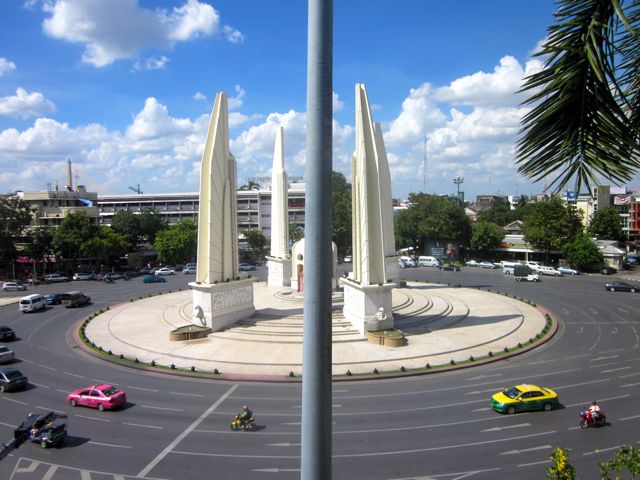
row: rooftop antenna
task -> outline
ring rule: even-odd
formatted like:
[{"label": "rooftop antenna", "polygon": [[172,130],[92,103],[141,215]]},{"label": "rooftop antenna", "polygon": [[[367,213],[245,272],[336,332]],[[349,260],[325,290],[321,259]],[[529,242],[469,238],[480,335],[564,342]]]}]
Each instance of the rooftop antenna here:
[{"label": "rooftop antenna", "polygon": [[141,189],[140,184],[137,184],[137,187],[135,187],[129,186],[128,188],[133,191],[140,195],[141,194],[143,194],[143,191]]}]

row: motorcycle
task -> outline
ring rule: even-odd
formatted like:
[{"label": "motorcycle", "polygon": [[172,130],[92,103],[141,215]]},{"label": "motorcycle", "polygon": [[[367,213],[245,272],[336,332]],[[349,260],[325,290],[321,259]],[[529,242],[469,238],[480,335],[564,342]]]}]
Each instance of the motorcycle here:
[{"label": "motorcycle", "polygon": [[579,423],[580,427],[584,429],[590,427],[601,427],[606,425],[606,418],[605,413],[601,410],[593,414],[587,407],[579,413],[580,419]]},{"label": "motorcycle", "polygon": [[249,431],[255,431],[256,429],[255,420],[253,416],[245,420],[241,419],[240,415],[236,415],[230,425],[232,431],[236,431],[240,430]]}]

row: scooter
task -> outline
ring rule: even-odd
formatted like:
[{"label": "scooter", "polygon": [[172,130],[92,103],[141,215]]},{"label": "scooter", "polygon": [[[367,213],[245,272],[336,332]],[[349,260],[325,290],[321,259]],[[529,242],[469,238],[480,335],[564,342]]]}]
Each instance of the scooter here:
[{"label": "scooter", "polygon": [[242,430],[247,431],[255,431],[256,429],[255,421],[254,416],[246,420],[241,420],[240,415],[236,415],[231,423],[230,428],[234,431]]},{"label": "scooter", "polygon": [[588,408],[585,408],[579,413],[580,419],[579,423],[580,427],[584,429],[590,427],[601,427],[606,425],[606,417],[605,413],[601,410],[594,415]]}]

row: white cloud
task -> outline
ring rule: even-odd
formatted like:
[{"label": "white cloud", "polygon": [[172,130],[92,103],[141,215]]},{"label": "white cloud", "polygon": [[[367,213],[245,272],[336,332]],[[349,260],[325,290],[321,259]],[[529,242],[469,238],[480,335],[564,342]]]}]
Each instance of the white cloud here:
[{"label": "white cloud", "polygon": [[0,77],[7,73],[16,69],[16,65],[12,62],[3,57],[0,57]]},{"label": "white cloud", "polygon": [[338,94],[335,92],[333,92],[332,99],[332,104],[333,112],[337,112],[342,110],[344,107],[344,102],[340,100]]},{"label": "white cloud", "polygon": [[148,71],[155,70],[164,69],[169,60],[166,56],[159,57],[150,57],[143,59],[139,59],[134,63],[133,68],[134,71]]},{"label": "white cloud", "polygon": [[193,95],[193,99],[198,101],[202,101],[207,99],[207,96],[203,94],[204,93],[198,91]]},{"label": "white cloud", "polygon": [[46,99],[42,93],[38,92],[29,93],[21,88],[17,88],[15,96],[0,97],[0,115],[13,116],[23,118],[33,117],[55,111],[56,107],[52,102]]},{"label": "white cloud", "polygon": [[121,59],[136,59],[145,49],[170,49],[178,42],[182,42],[203,36],[212,36],[219,31],[219,14],[211,5],[194,0],[188,0],[181,6],[168,11],[160,9],[152,10],[140,7],[137,0],[119,0],[115,9],[112,0],[52,0],[43,4],[44,11],[50,16],[43,21],[43,30],[49,36],[85,46],[82,61],[96,67],[103,67]]},{"label": "white cloud", "polygon": [[228,97],[228,110],[235,110],[242,106],[244,96],[246,95],[246,91],[239,85],[235,85],[236,96],[232,97]]},{"label": "white cloud", "polygon": [[226,39],[230,42],[236,44],[244,42],[244,35],[239,31],[233,27],[227,25],[223,26],[223,33]]}]

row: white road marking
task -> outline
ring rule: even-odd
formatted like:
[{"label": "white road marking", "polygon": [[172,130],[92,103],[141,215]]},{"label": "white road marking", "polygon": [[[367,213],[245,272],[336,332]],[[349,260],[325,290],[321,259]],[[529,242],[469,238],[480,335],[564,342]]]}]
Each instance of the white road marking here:
[{"label": "white road marking", "polygon": [[608,356],[606,357],[602,356],[588,360],[591,362],[606,360],[617,358],[619,358],[619,355],[615,355],[613,356]]},{"label": "white road marking", "polygon": [[201,397],[205,397],[205,395],[203,394],[194,394],[178,392],[169,392],[169,394],[177,395],[182,396]]},{"label": "white road marking", "polygon": [[98,418],[94,417],[86,416],[78,414],[77,414],[74,416],[81,418],[97,421],[101,422],[110,423],[111,421],[112,420]]},{"label": "white road marking", "polygon": [[[616,397],[602,398],[598,400],[600,402],[619,399],[626,398],[630,396],[628,393],[627,395],[617,396]],[[591,400],[586,400],[588,401],[584,401],[577,403],[573,404],[565,405],[565,407],[574,407],[578,406],[581,407],[587,404],[590,404]]]},{"label": "white road marking", "polygon": [[63,371],[64,374],[75,377],[84,379],[85,377],[81,375],[80,375],[65,371]]},{"label": "white road marking", "polygon": [[640,383],[633,383],[629,384],[626,384],[621,386],[620,388],[625,388],[632,387],[640,385]]},{"label": "white road marking", "polygon": [[163,429],[163,426],[156,426],[140,424],[124,422],[121,423],[124,425],[135,426],[139,427],[157,429]]},{"label": "white road marking", "polygon": [[5,396],[2,397],[2,398],[7,401],[9,401],[23,405],[29,405],[27,404],[29,403],[25,402],[10,398],[8,398]]},{"label": "white road marking", "polygon": [[111,444],[105,443],[103,443],[92,441],[87,442],[87,443],[95,445],[111,447],[118,448],[130,449],[134,448],[132,446],[120,445]]},{"label": "white road marking", "polygon": [[515,428],[528,427],[532,425],[529,423],[522,423],[524,424],[510,425],[502,427],[494,427],[482,430],[480,431],[483,432],[492,432]]},{"label": "white road marking", "polygon": [[533,451],[546,450],[554,448],[550,445],[543,445],[541,446],[534,447],[523,449],[517,449],[504,452],[497,454],[500,455],[510,455],[524,453]]},{"label": "white road marking", "polygon": [[521,467],[535,466],[543,464],[551,463],[551,460],[544,460],[542,461],[534,462],[522,464],[519,464],[516,466]]},{"label": "white road marking", "polygon": [[610,373],[623,370],[627,370],[633,368],[630,366],[626,366],[628,367],[620,367],[620,368],[604,370],[599,373],[603,374],[606,373]]},{"label": "white road marking", "polygon": [[640,415],[637,415],[635,416],[620,418],[620,421],[624,421],[629,420],[640,418]]},{"label": "white road marking", "polygon": [[258,472],[270,473],[291,472],[298,472],[302,471],[299,469],[295,469],[275,468],[266,468],[264,469],[254,469],[251,471]]},{"label": "white road marking", "polygon": [[440,478],[445,478],[449,477],[452,480],[460,480],[474,476],[478,474],[495,471],[498,471],[502,468],[497,467],[495,468],[477,470],[462,472],[448,473],[431,475],[427,476],[416,476],[400,478],[390,479],[391,480],[434,480]]},{"label": "white road marking", "polygon": [[41,462],[35,461],[31,461],[31,463],[28,467],[16,468],[16,472],[19,473],[33,473],[37,468],[40,463]]},{"label": "white road marking", "polygon": [[285,447],[297,446],[301,446],[301,443],[275,443],[273,444],[266,444],[266,446]]},{"label": "white road marking", "polygon": [[640,375],[640,372],[637,372],[635,373],[623,375],[620,375],[619,378],[626,378]]},{"label": "white road marking", "polygon": [[486,375],[485,374],[476,376],[477,377],[472,377],[468,379],[467,380],[467,381],[485,379],[485,378],[498,377],[504,375],[501,373],[498,374]]},{"label": "white road marking", "polygon": [[600,368],[611,365],[615,365],[619,362],[609,362],[605,363],[596,365],[590,365],[589,368]]},{"label": "white road marking", "polygon": [[155,389],[144,388],[140,387],[130,386],[125,387],[128,389],[140,390],[142,391],[155,392],[159,392],[159,390]]},{"label": "white road marking", "polygon": [[214,403],[177,437],[145,467],[136,475],[140,477],[144,477],[161,461],[185,438],[208,416],[234,392],[239,386],[239,384],[235,384]]},{"label": "white road marking", "polygon": [[585,452],[581,454],[584,456],[593,455],[609,451],[616,450],[620,449],[623,445],[618,445],[618,446],[601,449],[599,449],[595,451]]},{"label": "white road marking", "polygon": [[57,413],[65,414],[65,412],[51,408],[47,407],[43,407],[43,406],[36,405],[35,409],[36,408],[41,409],[47,411],[53,411]]},{"label": "white road marking", "polygon": [[47,369],[52,371],[56,371],[58,370],[54,368],[47,365],[39,364],[38,365],[39,367]]},{"label": "white road marking", "polygon": [[485,407],[481,408],[472,410],[470,411],[475,412],[488,411],[492,409],[489,407]]},{"label": "white road marking", "polygon": [[181,412],[184,410],[180,409],[165,407],[161,407],[146,405],[141,405],[141,407],[146,408],[159,410],[172,411],[176,411]]},{"label": "white road marking", "polygon": [[105,380],[97,379],[93,378],[90,380],[97,383],[95,384],[110,384],[110,382]]},{"label": "white road marking", "polygon": [[49,468],[41,480],[51,480],[56,472],[58,468],[58,466],[56,465],[50,465]]},{"label": "white road marking", "polygon": [[37,383],[30,381],[29,383],[36,386],[40,388],[43,388],[50,389],[51,387],[47,385]]},{"label": "white road marking", "polygon": [[81,476],[81,480],[91,480],[91,474],[90,472],[85,470],[81,470],[80,472]]}]

